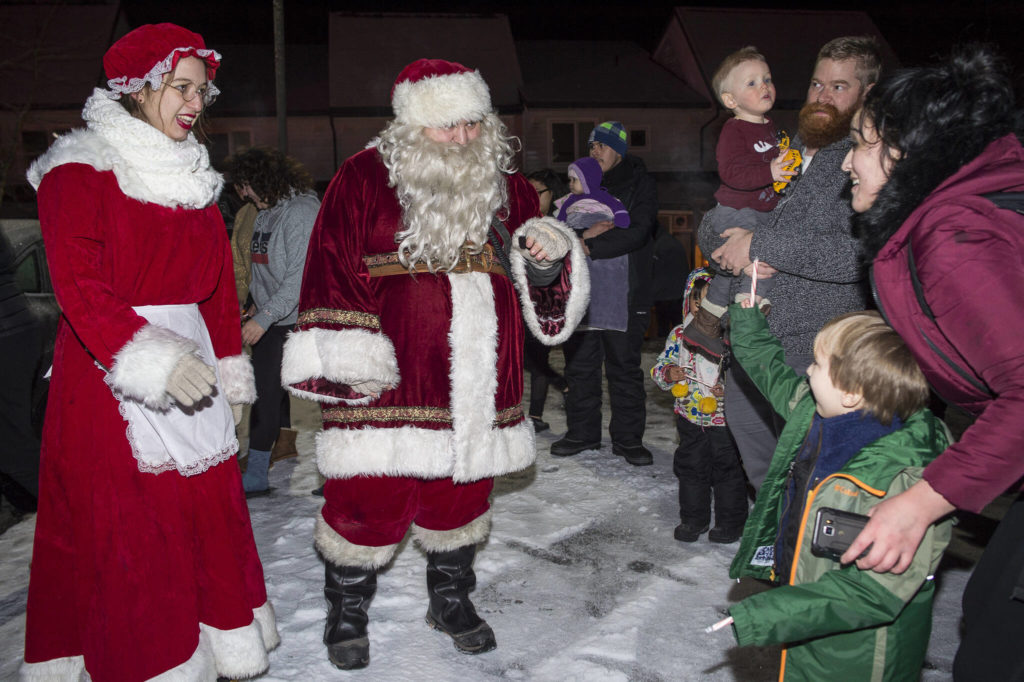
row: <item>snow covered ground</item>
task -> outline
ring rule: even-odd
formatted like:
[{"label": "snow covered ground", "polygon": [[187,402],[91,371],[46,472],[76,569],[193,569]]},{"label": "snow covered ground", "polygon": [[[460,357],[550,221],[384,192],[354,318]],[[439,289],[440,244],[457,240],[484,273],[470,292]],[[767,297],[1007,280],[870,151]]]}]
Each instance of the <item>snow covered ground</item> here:
[{"label": "snow covered ground", "polygon": [[[426,626],[425,557],[415,545],[404,542],[392,564],[380,575],[378,592],[370,610],[371,665],[365,671],[341,672],[330,666],[321,639],[326,607],[323,595],[323,566],[310,541],[320,500],[308,494],[318,483],[312,457],[318,414],[313,404],[293,400],[293,421],[300,430],[299,458],[278,463],[270,472],[274,495],[249,501],[252,521],[282,639],[263,680],[436,680],[639,681],[688,680],[755,681],[776,679],[778,649],[738,649],[728,629],[705,635],[704,627],[720,619],[729,605],[763,586],[731,581],[726,573],[737,544],[679,543],[671,536],[678,519],[676,482],[670,469],[675,437],[670,398],[649,381],[647,443],[656,458],[653,466],[636,468],[612,454],[608,437],[602,450],[565,458],[551,458],[547,447],[565,432],[565,420],[560,398],[552,390],[545,416],[553,430],[539,434],[536,466],[497,481],[493,502],[493,530],[475,563],[478,580],[473,602],[497,634],[497,650],[474,657],[456,652],[448,638]],[[34,516],[0,534],[0,680],[15,680],[23,651],[26,598]],[[932,638],[922,679],[931,682],[948,679],[958,642],[959,598],[971,567],[969,561],[953,559],[940,574]],[[645,366],[653,364],[655,346],[647,346]]]}]

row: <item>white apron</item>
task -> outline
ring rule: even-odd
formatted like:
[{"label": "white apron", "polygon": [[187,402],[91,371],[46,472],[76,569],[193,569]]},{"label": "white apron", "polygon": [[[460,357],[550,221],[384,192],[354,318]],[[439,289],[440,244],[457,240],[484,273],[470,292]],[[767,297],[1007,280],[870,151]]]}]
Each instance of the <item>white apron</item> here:
[{"label": "white apron", "polygon": [[222,384],[217,361],[208,331],[196,304],[133,307],[134,311],[153,325],[163,327],[195,342],[199,347],[199,357],[217,372],[217,391],[186,411],[175,405],[166,411],[153,410],[140,403],[118,396],[120,413],[128,424],[126,434],[141,472],[156,474],[176,469],[183,476],[199,474],[233,456],[239,450],[231,409],[220,388]]}]

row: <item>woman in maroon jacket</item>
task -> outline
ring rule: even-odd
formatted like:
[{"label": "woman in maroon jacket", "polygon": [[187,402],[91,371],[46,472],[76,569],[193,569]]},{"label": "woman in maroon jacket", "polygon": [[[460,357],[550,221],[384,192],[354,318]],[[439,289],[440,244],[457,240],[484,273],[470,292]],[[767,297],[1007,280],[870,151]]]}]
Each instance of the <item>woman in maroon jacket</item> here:
[{"label": "woman in maroon jacket", "polygon": [[954,666],[954,679],[1024,679],[1024,658],[1018,651],[1024,635],[1024,499],[1020,492],[1024,468],[1024,247],[1024,217],[1005,208],[1024,187],[1024,151],[1016,135],[1013,91],[994,54],[976,47],[962,52],[939,66],[906,70],[875,86],[851,125],[854,146],[842,166],[851,176],[855,228],[873,262],[875,300],[889,322],[906,340],[937,394],[977,415],[975,423],[924,471],[923,480],[905,492],[872,508],[872,520],[843,557],[864,569],[899,573],[906,569],[927,527],[956,508],[976,512],[1011,487],[1018,495],[979,562],[964,595],[964,633]]}]

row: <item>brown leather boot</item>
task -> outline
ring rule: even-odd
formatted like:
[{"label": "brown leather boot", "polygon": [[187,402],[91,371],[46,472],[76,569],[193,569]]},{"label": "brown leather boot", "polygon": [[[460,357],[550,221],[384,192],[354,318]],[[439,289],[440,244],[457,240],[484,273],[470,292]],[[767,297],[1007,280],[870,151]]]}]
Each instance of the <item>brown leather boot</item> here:
[{"label": "brown leather boot", "polygon": [[270,462],[272,466],[277,461],[298,456],[296,445],[297,430],[289,428],[281,428],[277,438],[272,449]]},{"label": "brown leather boot", "polygon": [[721,357],[726,350],[722,339],[722,331],[719,317],[702,307],[697,312],[683,331],[683,340],[686,345],[699,349],[716,358]]}]

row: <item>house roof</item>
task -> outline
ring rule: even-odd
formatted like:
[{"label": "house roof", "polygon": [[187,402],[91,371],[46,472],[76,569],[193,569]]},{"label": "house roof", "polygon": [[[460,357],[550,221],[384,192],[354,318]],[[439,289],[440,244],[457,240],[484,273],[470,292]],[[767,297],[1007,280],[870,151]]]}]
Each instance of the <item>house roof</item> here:
[{"label": "house roof", "polygon": [[666,69],[655,62],[647,52],[634,43],[626,41],[591,41],[532,40],[516,42],[516,48],[523,75],[525,102],[530,107],[700,107],[707,106],[707,100]]},{"label": "house roof", "polygon": [[390,95],[394,80],[405,66],[419,58],[440,58],[458,62],[480,71],[489,87],[493,104],[499,111],[509,113],[520,111],[522,79],[508,21],[504,15],[434,14],[376,14],[330,13],[329,102],[334,112],[352,115],[392,116]]},{"label": "house roof", "polygon": [[80,109],[95,85],[105,85],[102,58],[113,36],[118,15],[118,3],[84,5],[62,4],[15,5],[7,4],[0,5],[0,99],[7,108],[29,105],[33,108],[64,109]]},{"label": "house roof", "polygon": [[719,63],[730,53],[747,45],[755,45],[768,61],[777,90],[777,108],[798,109],[805,100],[808,83],[817,53],[823,44],[836,37],[848,35],[872,35],[879,41],[885,68],[891,68],[899,63],[893,51],[868,15],[858,11],[829,11],[758,9],[728,9],[677,7],[654,54],[654,59],[710,100],[714,101],[710,80]]}]

